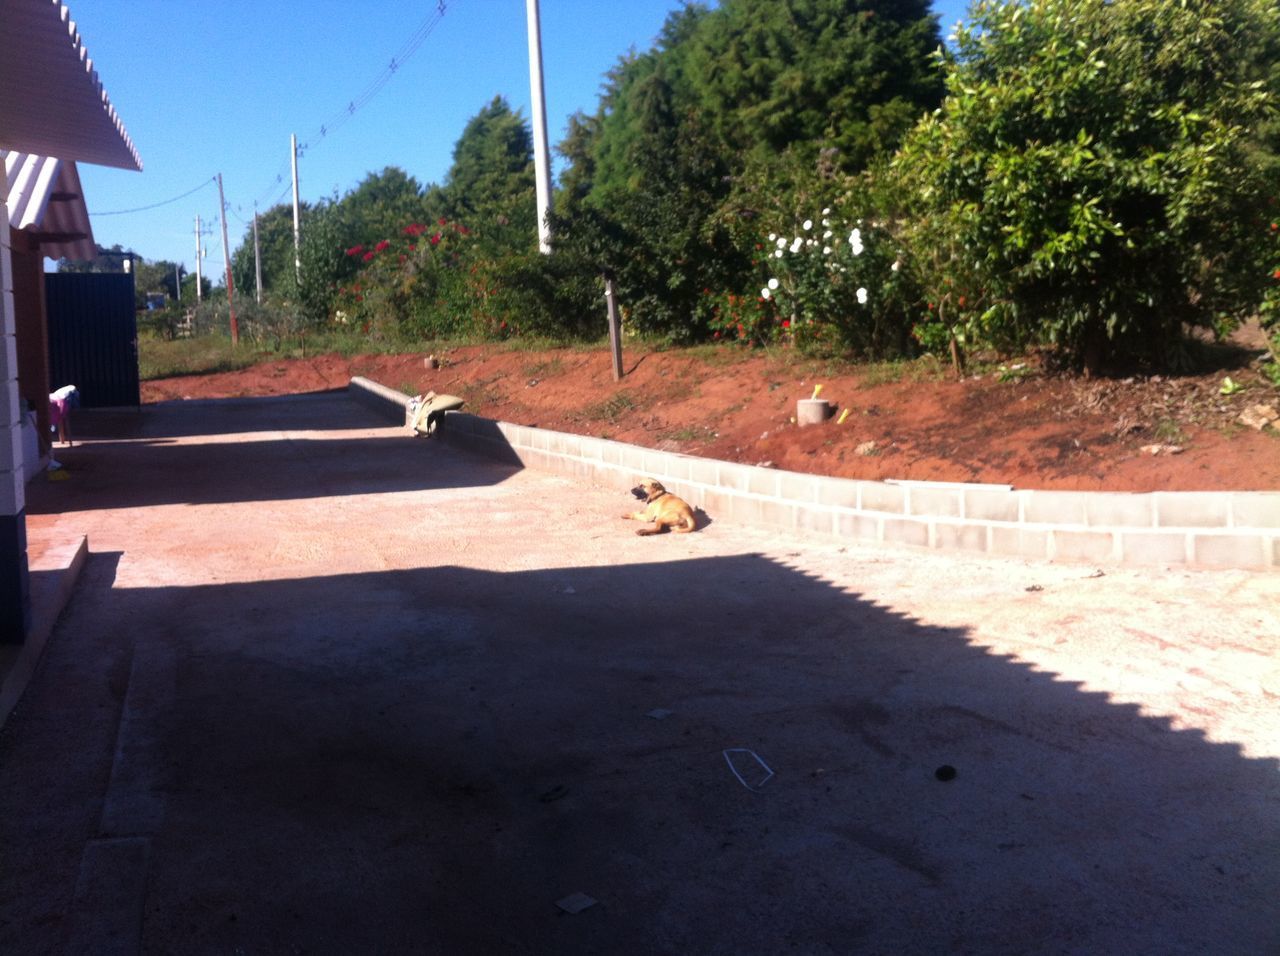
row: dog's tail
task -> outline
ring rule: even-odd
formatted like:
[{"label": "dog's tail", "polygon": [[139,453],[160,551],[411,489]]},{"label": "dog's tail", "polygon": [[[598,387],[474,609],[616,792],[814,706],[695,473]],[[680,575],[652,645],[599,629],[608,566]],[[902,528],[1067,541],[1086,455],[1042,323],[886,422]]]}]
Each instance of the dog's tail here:
[{"label": "dog's tail", "polygon": [[697,517],[692,511],[682,517],[679,523],[672,526],[671,530],[678,533],[688,533],[697,530]]}]

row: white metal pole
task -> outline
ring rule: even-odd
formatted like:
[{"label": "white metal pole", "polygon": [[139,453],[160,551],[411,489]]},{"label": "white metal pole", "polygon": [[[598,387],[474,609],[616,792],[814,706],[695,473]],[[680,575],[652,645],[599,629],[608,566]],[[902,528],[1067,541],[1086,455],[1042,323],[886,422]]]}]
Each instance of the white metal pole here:
[{"label": "white metal pole", "polygon": [[298,155],[296,134],[291,134],[292,179],[293,218],[295,255],[295,277],[298,285],[301,286],[300,233],[300,210],[298,164]]},{"label": "white metal pole", "polygon": [[551,211],[551,184],[542,64],[539,7],[538,0],[526,0],[529,53],[537,212],[538,220],[539,247],[542,253],[549,253],[551,249],[551,235],[548,217]]}]

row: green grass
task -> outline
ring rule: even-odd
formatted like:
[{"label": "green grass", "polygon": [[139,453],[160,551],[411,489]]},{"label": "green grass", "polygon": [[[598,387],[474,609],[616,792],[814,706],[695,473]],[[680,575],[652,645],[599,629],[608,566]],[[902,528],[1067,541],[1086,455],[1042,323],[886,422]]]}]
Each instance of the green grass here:
[{"label": "green grass", "polygon": [[140,336],[138,343],[139,378],[146,380],[235,370],[247,367],[271,357],[268,353],[243,345],[233,348],[229,340],[220,336],[204,336],[196,338],[170,340]]},{"label": "green grass", "polygon": [[529,378],[542,379],[561,374],[564,370],[564,363],[561,358],[557,357],[547,360],[530,363],[523,368],[523,374]]},{"label": "green grass", "polygon": [[588,421],[606,421],[611,424],[616,424],[621,417],[629,412],[638,410],[641,406],[635,397],[626,391],[622,391],[604,401],[587,407],[581,412],[581,417]]}]

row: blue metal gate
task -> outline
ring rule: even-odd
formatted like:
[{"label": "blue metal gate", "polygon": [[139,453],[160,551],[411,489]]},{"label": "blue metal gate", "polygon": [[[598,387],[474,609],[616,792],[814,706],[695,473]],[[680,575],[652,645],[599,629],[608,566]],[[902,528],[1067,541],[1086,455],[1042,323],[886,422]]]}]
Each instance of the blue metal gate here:
[{"label": "blue metal gate", "polygon": [[133,274],[107,273],[50,273],[45,275],[46,305],[48,324],[51,390],[70,384],[77,386],[82,407],[138,406],[140,402],[134,287]]}]

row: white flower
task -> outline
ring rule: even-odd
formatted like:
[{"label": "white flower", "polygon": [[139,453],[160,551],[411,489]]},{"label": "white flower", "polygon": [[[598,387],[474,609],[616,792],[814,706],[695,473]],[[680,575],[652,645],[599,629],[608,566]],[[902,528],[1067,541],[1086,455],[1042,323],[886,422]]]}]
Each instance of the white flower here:
[{"label": "white flower", "polygon": [[822,216],[826,216],[830,215],[831,211],[832,210],[828,207],[829,208],[824,208],[822,211]]},{"label": "white flower", "polygon": [[830,255],[832,252],[832,248],[829,246],[824,246],[822,251],[824,255]]},{"label": "white flower", "polygon": [[764,287],[761,291],[761,297],[766,300],[771,299],[771,292],[768,287]]},{"label": "white flower", "polygon": [[900,261],[895,260],[891,266],[891,271],[895,272],[899,271],[900,267]]},{"label": "white flower", "polygon": [[783,258],[784,253],[782,249],[777,249],[774,254],[778,258]]},{"label": "white flower", "polygon": [[802,228],[804,231],[808,231],[812,228],[813,224],[812,220],[807,219],[802,223]]},{"label": "white flower", "polygon": [[776,290],[779,286],[779,280],[776,278],[770,278],[768,281],[768,288],[771,290]]},{"label": "white flower", "polygon": [[776,238],[776,247],[779,249],[785,248],[787,244],[787,240],[783,237]]},{"label": "white flower", "polygon": [[859,287],[856,292],[857,301],[861,304],[866,304],[868,297],[867,288]]},{"label": "white flower", "polygon": [[829,227],[831,224],[829,219],[824,218],[821,222],[823,227]]},{"label": "white flower", "polygon": [[793,241],[790,247],[790,250],[793,254],[799,251],[803,245],[803,241],[802,237],[796,237]]},{"label": "white flower", "polygon": [[817,240],[813,239],[807,239],[806,242],[806,246],[810,247],[814,247],[818,244]]},{"label": "white flower", "polygon": [[829,239],[833,236],[833,232],[828,228],[823,234],[823,240]]},{"label": "white flower", "polygon": [[778,236],[774,233],[770,233],[768,236],[768,240],[772,242],[776,240]]},{"label": "white flower", "polygon": [[856,256],[860,255],[864,249],[860,229],[854,228],[851,232],[848,240],[851,247],[852,254]]}]

